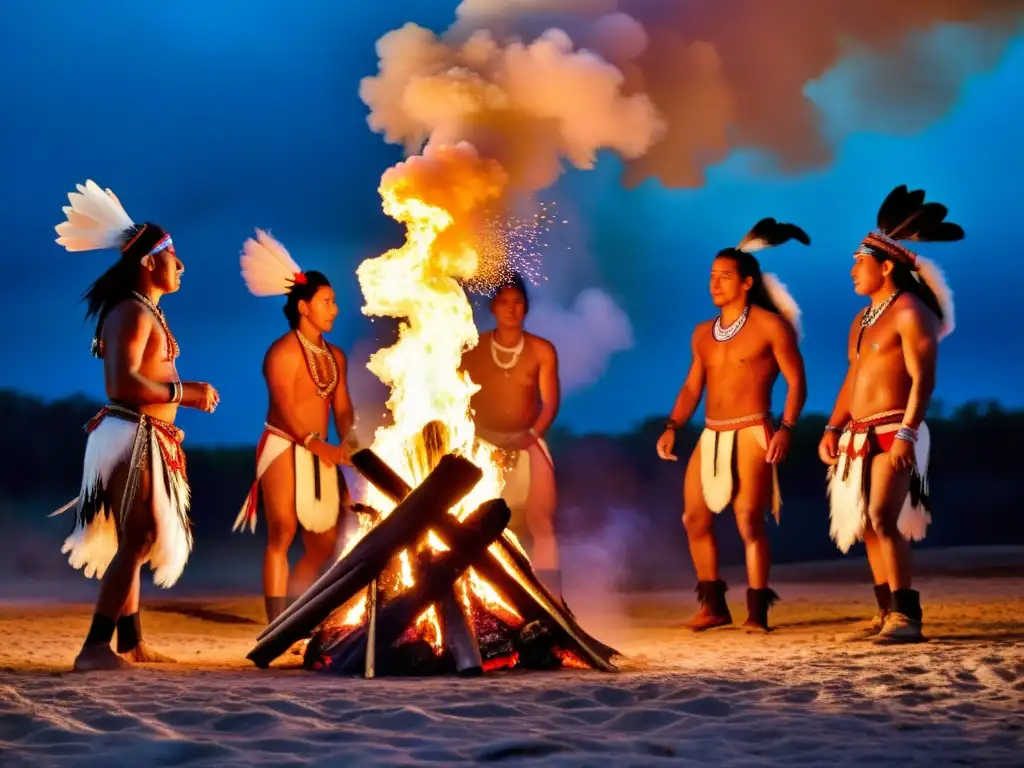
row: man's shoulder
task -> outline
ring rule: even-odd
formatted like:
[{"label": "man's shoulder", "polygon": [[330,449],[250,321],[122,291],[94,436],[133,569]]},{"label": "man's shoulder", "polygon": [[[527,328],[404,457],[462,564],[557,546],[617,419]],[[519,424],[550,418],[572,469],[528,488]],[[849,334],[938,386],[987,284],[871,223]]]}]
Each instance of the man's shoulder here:
[{"label": "man's shoulder", "polygon": [[524,331],[524,335],[531,347],[540,354],[545,355],[552,355],[556,354],[556,348],[554,344],[546,338]]},{"label": "man's shoulder", "polygon": [[116,304],[107,314],[103,322],[104,329],[111,331],[126,331],[130,329],[136,329],[150,324],[153,318],[150,312],[140,302],[127,298]]},{"label": "man's shoulder", "polygon": [[343,363],[347,360],[345,352],[341,348],[330,342],[326,342],[329,349],[336,360]]},{"label": "man's shoulder", "polygon": [[710,335],[717,318],[712,318],[698,323],[694,328],[691,336],[694,341],[698,341],[705,337]]},{"label": "man's shoulder", "polygon": [[930,329],[937,329],[940,324],[938,318],[921,298],[910,292],[905,291],[894,301],[892,307],[895,322],[897,326],[909,324]]},{"label": "man's shoulder", "polygon": [[293,333],[289,332],[276,339],[270,346],[267,351],[265,357],[266,360],[282,360],[300,353],[301,351],[300,345],[297,339]]}]

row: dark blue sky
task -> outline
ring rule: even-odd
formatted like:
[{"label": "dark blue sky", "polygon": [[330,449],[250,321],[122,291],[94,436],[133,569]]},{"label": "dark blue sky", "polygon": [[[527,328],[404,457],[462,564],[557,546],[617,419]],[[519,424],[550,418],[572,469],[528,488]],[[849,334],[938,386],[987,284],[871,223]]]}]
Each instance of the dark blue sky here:
[{"label": "dark blue sky", "polygon": [[[363,315],[354,271],[359,262],[399,243],[400,235],[381,212],[377,186],[380,174],[401,155],[367,128],[357,82],[376,71],[375,39],[408,20],[442,31],[450,22],[455,3],[433,0],[371,3],[347,16],[336,2],[270,2],[91,3],[88,15],[55,0],[0,4],[0,142],[2,247],[0,383],[51,398],[79,392],[102,398],[101,365],[87,355],[92,328],[82,322],[81,292],[111,261],[110,253],[67,254],[52,241],[67,191],[88,177],[115,190],[133,217],[156,220],[171,230],[187,268],[183,290],[164,304],[183,349],[181,375],[210,380],[221,390],[223,403],[215,417],[182,414],[190,443],[242,443],[256,440],[267,403],[259,368],[264,348],[285,328],[279,300],[256,300],[247,293],[237,271],[240,245],[256,226],[272,229],[304,267],[329,273],[344,308],[332,338],[343,348],[365,353],[376,328]],[[811,410],[828,410],[845,369],[844,334],[862,301],[853,295],[848,276],[851,250],[871,227],[880,199],[899,182],[926,188],[969,233],[966,242],[921,249],[942,264],[957,296],[958,330],[942,344],[937,397],[951,405],[969,399],[996,398],[1011,406],[1024,405],[1019,381],[1024,350],[1014,306],[1024,287],[1024,263],[1018,256],[1024,108],[1014,96],[1024,75],[1024,40],[1017,39],[994,70],[969,81],[953,111],[923,132],[895,137],[856,133],[842,142],[831,168],[783,179],[756,171],[749,158],[735,157],[714,170],[706,188],[668,191],[652,181],[628,192],[618,187],[616,160],[605,157],[595,172],[570,174],[549,194],[570,222],[547,255],[550,283],[537,290],[541,300],[569,303],[583,288],[602,287],[626,311],[633,327],[634,347],[613,357],[598,383],[567,395],[559,422],[580,431],[626,429],[648,415],[666,412],[686,371],[690,328],[713,313],[705,276],[713,251],[735,242],[756,219],[769,215],[798,223],[812,234],[813,248],[789,246],[764,255],[761,264],[787,282],[804,311]],[[849,120],[826,83],[813,92],[835,121]]]}]

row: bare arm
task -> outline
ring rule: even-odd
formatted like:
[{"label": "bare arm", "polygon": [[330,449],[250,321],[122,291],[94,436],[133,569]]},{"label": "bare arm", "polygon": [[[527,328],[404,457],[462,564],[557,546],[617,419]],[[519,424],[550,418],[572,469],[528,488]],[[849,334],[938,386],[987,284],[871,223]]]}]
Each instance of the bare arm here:
[{"label": "bare arm", "polygon": [[538,377],[539,392],[541,400],[541,411],[536,421],[532,427],[532,432],[538,437],[543,437],[554,421],[560,408],[560,388],[557,352],[551,343],[544,341],[538,345],[539,356],[540,360]]},{"label": "bare arm", "polygon": [[911,306],[901,310],[896,322],[897,331],[900,335],[906,370],[912,382],[905,413],[903,424],[917,430],[923,420],[933,393],[936,377],[938,342],[938,322],[918,306]]},{"label": "bare arm", "polygon": [[771,346],[779,368],[787,384],[787,392],[782,421],[786,425],[793,427],[799,418],[805,404],[807,395],[806,376],[804,362],[797,343],[795,332],[791,325],[781,318],[773,318],[769,329]]},{"label": "bare arm", "polygon": [[350,431],[354,422],[354,412],[347,384],[347,359],[343,352],[332,345],[331,349],[338,367],[338,383],[333,396],[332,405],[336,430],[341,444],[345,446]]},{"label": "bare arm", "polygon": [[860,330],[861,313],[853,321],[848,340],[848,369],[837,397],[833,411],[828,421],[829,426],[838,429],[843,428],[850,419],[849,401],[856,371],[856,343]]},{"label": "bare arm", "polygon": [[691,365],[688,373],[674,403],[669,420],[670,424],[676,429],[680,428],[689,420],[696,409],[702,397],[705,381],[705,368],[697,346],[697,341],[703,326],[698,326],[691,338]]},{"label": "bare arm", "polygon": [[106,328],[112,331],[105,341],[105,367],[107,395],[114,400],[141,405],[166,404],[172,401],[172,388],[168,383],[153,381],[140,372],[153,326],[148,310],[135,302],[124,302],[112,311],[105,324]]}]

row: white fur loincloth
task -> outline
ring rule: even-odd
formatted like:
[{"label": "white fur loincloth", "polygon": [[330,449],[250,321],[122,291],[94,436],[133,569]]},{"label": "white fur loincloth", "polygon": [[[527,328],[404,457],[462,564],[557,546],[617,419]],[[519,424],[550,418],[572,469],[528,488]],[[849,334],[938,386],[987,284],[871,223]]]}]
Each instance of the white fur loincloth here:
[{"label": "white fur loincloth", "polygon": [[[752,416],[721,422],[706,421],[707,426],[699,438],[701,483],[704,500],[709,510],[716,514],[721,512],[734,500],[736,485],[734,474],[734,460],[737,437],[740,433],[752,432],[762,449],[767,450],[772,432],[768,421],[762,416]],[[778,480],[778,465],[772,464],[772,497],[771,512],[778,524],[782,503]],[[719,429],[727,423],[746,424],[737,429],[727,430]]]},{"label": "white fur loincloth", "polygon": [[[135,466],[148,466],[150,471],[152,510],[155,523],[155,540],[147,560],[153,572],[153,581],[158,586],[169,589],[180,578],[192,550],[192,538],[188,513],[191,492],[184,471],[184,456],[179,442],[169,437],[147,417],[134,421],[101,412],[98,423],[89,433],[85,453],[82,484],[79,497],[53,514],[59,514],[73,507],[77,510],[74,530],[64,543],[61,552],[69,555],[69,564],[76,569],[81,569],[87,578],[102,578],[117,551],[119,523],[107,502],[121,503],[121,499],[111,500],[106,497],[112,474],[135,454]],[[138,481],[137,468],[128,479],[129,486]],[[145,493],[145,488],[138,487],[135,494]],[[123,412],[118,406],[107,406]]]},{"label": "white fur loincloth", "polygon": [[[870,459],[881,453],[870,446],[872,431],[876,436],[895,432],[901,427],[902,413],[899,422],[872,427],[863,432],[844,431],[838,443],[839,460],[827,472],[830,507],[830,535],[840,551],[846,553],[855,542],[862,540],[867,521],[868,505],[867,473],[870,469]],[[916,462],[912,484],[918,484],[908,493],[897,522],[898,530],[905,539],[917,541],[924,539],[931,517],[927,502],[927,473],[930,450],[930,434],[927,426],[923,421],[918,430],[918,439],[914,446]]]},{"label": "white fur loincloth", "polygon": [[529,449],[512,451],[501,447],[509,440],[518,435],[493,432],[477,427],[477,438],[491,445],[499,455],[504,453],[509,460],[501,464],[503,485],[501,497],[513,511],[524,509],[528,500],[532,481],[533,462],[541,461],[553,469],[554,465],[552,456],[546,442],[539,437]]},{"label": "white fur loincloth", "polygon": [[257,500],[260,480],[269,467],[288,450],[293,450],[295,505],[297,519],[302,528],[312,533],[321,533],[329,530],[337,524],[340,512],[341,492],[337,467],[329,465],[303,446],[296,443],[281,431],[267,424],[257,447],[256,468],[256,478],[233,526],[234,531],[249,527],[251,532],[256,532]]}]

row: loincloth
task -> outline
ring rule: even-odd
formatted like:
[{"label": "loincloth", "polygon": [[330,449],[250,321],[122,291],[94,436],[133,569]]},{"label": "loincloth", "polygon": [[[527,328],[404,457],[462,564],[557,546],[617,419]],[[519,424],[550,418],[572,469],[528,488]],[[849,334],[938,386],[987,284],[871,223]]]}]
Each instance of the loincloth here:
[{"label": "loincloth", "polygon": [[535,468],[533,462],[543,462],[551,472],[554,468],[554,463],[547,443],[539,437],[529,449],[505,449],[500,446],[520,433],[503,433],[477,428],[476,434],[481,441],[487,443],[494,449],[493,456],[502,473],[503,488],[501,497],[514,513],[523,510],[528,502],[533,473]]},{"label": "loincloth", "polygon": [[[890,450],[905,416],[904,411],[888,411],[848,423],[838,442],[838,462],[829,468],[827,475],[830,506],[830,534],[840,551],[846,553],[855,542],[861,540],[866,526],[869,495],[869,475],[871,459]],[[930,449],[930,435],[927,425],[923,421],[918,430],[918,439],[914,446],[916,465],[911,474],[911,486],[897,521],[899,531],[907,540],[922,540],[931,521],[927,482],[927,471]]]},{"label": "loincloth", "polygon": [[293,450],[295,500],[295,509],[298,522],[306,530],[312,533],[322,533],[337,525],[344,486],[340,478],[338,468],[325,462],[305,447],[296,443],[290,436],[269,424],[265,424],[265,429],[257,445],[256,458],[256,476],[233,526],[233,531],[244,529],[247,524],[251,532],[255,533],[260,480],[269,467],[287,450]]},{"label": "loincloth", "polygon": [[[88,434],[84,460],[82,484],[79,497],[52,514],[56,515],[75,507],[76,517],[71,533],[65,541],[61,552],[69,555],[69,565],[82,570],[87,578],[102,578],[117,551],[119,532],[123,529],[124,517],[141,490],[139,472],[148,465],[150,472],[150,495],[155,528],[155,539],[147,559],[153,572],[154,584],[166,588],[173,586],[183,571],[192,549],[191,524],[189,518],[190,490],[187,479],[185,454],[182,448],[184,432],[174,425],[118,404],[107,404],[85,427]],[[107,491],[113,473],[126,462],[131,462],[124,497],[118,501],[120,519],[115,521]]]},{"label": "loincloth", "polygon": [[[757,414],[750,416],[726,420],[706,420],[705,428],[700,437],[698,446],[701,460],[701,483],[704,500],[709,510],[716,514],[721,512],[734,500],[736,491],[735,470],[735,456],[737,437],[740,433],[752,431],[760,446],[766,451],[775,432],[766,414]],[[772,499],[770,511],[778,524],[782,503],[778,480],[778,466],[772,464]]]}]

